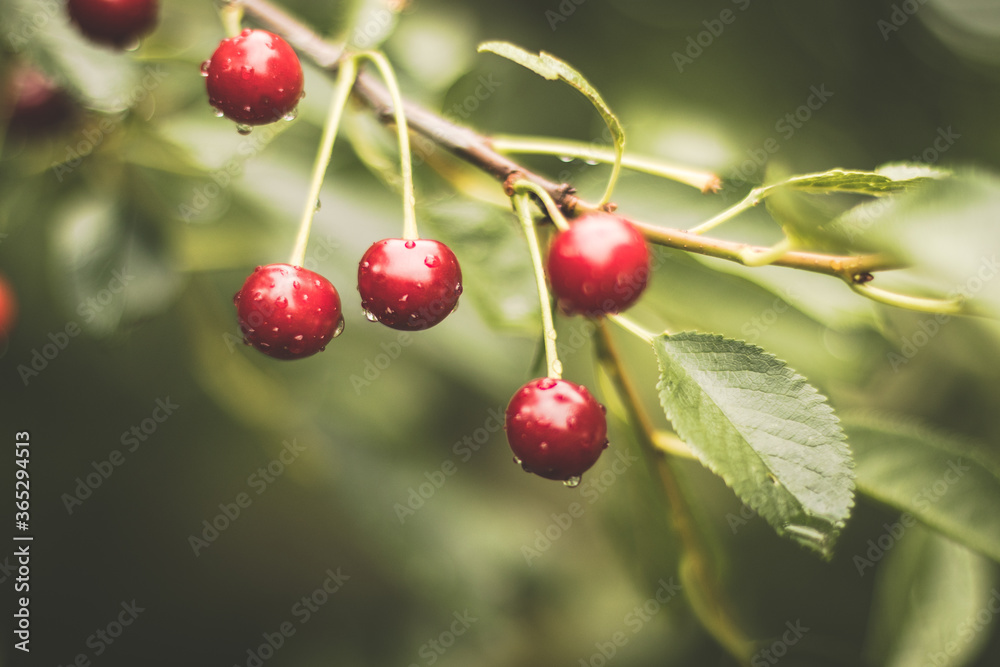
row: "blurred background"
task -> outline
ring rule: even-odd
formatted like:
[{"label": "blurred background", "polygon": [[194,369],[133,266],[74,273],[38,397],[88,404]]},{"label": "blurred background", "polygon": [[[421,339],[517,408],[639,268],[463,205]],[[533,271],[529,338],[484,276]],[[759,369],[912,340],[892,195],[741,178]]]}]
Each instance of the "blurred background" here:
[{"label": "blurred background", "polygon": [[[497,184],[418,141],[418,215],[422,235],[447,241],[464,267],[465,289],[459,310],[434,329],[408,336],[364,320],[356,287],[357,260],[373,241],[402,233],[393,136],[357,106],[348,115],[325,183],[305,265],[331,279],[344,301],[347,329],[325,352],[302,362],[277,362],[242,345],[231,298],[255,265],[288,260],[332,84],[306,62],[306,91],[297,119],[242,135],[210,109],[198,68],[225,34],[208,0],[162,0],[160,26],[135,51],[119,53],[90,45],[69,26],[59,1],[4,0],[2,7],[5,139],[0,167],[0,268],[20,303],[17,322],[0,347],[0,415],[8,445],[17,431],[31,432],[32,650],[29,660],[11,647],[8,664],[193,665],[736,665],[700,626],[677,586],[678,545],[667,513],[609,396],[594,376],[589,329],[581,320],[559,320],[565,377],[592,387],[611,408],[612,448],[575,490],[524,473],[513,463],[498,419],[514,389],[538,373],[540,328],[527,248]],[[988,170],[1000,168],[1000,5],[969,0],[797,2],[607,0],[350,2],[290,0],[283,5],[323,34],[366,48],[381,44],[397,68],[406,95],[481,133],[549,135],[608,145],[603,124],[579,93],[475,48],[495,38],[556,54],[585,74],[621,118],[634,151],[718,173],[727,185],[714,196],[645,175],[626,174],[614,196],[629,217],[672,227],[691,227],[735,202],[768,174],[873,167],[896,160]],[[899,515],[863,496],[830,564],[778,537],[710,473],[691,463],[680,468],[722,562],[719,579],[760,650],[753,665],[995,665],[1000,653],[991,615],[956,630],[955,652],[915,651],[922,620],[899,607],[921,581],[941,620],[998,600],[995,564],[916,525],[898,549],[869,551]],[[633,313],[646,326],[709,331],[759,344],[805,375],[840,411],[873,410],[903,415],[994,449],[1000,438],[997,328],[981,320],[954,320],[920,345],[921,316],[865,302],[837,280],[780,269],[746,270],[659,248],[652,285]],[[51,117],[15,117],[15,84],[25,66],[43,71],[66,93]],[[524,162],[596,201],[608,177],[607,167],[543,157]],[[656,366],[647,349],[621,337],[626,360],[657,419]],[[727,237],[773,243],[781,232],[761,209],[718,231]],[[13,598],[8,546],[0,586]],[[13,478],[12,446],[0,460],[0,476]]]}]

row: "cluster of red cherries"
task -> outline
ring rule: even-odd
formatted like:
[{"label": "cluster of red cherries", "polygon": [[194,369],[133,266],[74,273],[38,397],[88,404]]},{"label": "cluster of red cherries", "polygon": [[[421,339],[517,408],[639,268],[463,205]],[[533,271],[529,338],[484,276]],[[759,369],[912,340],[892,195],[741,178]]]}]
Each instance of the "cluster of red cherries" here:
[{"label": "cluster of red cherries", "polygon": [[[651,261],[644,237],[629,221],[608,212],[590,212],[570,221],[568,229],[558,232],[550,244],[545,269],[559,309],[563,314],[596,317],[619,313],[633,304],[646,288]],[[525,471],[573,485],[597,460],[608,444],[605,411],[585,387],[559,378],[545,377],[529,381],[515,392],[507,407],[505,429],[516,460]],[[340,295],[329,279],[302,267],[279,263],[256,267],[233,298],[246,344],[273,358],[287,360],[306,358],[324,349],[345,328]],[[456,256],[446,245],[436,240],[392,238],[375,242],[362,256],[358,269],[358,288],[367,318],[398,330],[417,331],[437,325],[453,311],[462,292],[462,273]],[[210,59],[202,64],[210,104],[217,112],[245,129],[291,117],[303,93],[303,73],[296,51],[280,37],[265,30],[245,29],[237,36],[222,40]],[[68,0],[69,14],[82,32],[94,40],[120,49],[133,42],[156,26],[157,0]]]}]

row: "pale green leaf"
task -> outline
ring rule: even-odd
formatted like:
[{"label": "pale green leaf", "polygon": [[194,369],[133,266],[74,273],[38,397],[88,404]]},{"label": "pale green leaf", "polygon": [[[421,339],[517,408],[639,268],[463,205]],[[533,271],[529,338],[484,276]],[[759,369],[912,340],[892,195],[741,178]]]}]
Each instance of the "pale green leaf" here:
[{"label": "pale green leaf", "polygon": [[606,203],[609,199],[620,170],[626,142],[624,129],[621,123],[599,93],[580,72],[562,60],[545,52],[534,54],[508,42],[498,41],[480,43],[478,52],[490,52],[508,59],[529,69],[549,80],[563,80],[586,96],[599,112],[611,132],[615,150],[615,160],[607,189],[602,201]]},{"label": "pale green leaf", "polygon": [[990,450],[917,426],[883,418],[853,417],[844,422],[855,454],[857,485],[860,492],[892,506],[965,545],[1000,562],[1000,465]]},{"label": "pale green leaf", "polygon": [[873,171],[866,171],[835,169],[824,172],[797,176],[769,185],[768,188],[777,187],[789,187],[797,190],[815,193],[849,193],[882,196],[903,192],[930,180],[942,178],[950,174],[946,171],[916,164],[892,163],[880,167]]},{"label": "pale green leaf", "polygon": [[853,480],[851,455],[838,421],[826,399],[784,363],[758,347],[712,334],[686,333],[659,336],[653,343],[660,365],[659,393],[664,412],[682,438],[705,465],[722,477],[747,505],[759,513],[781,534],[828,557],[853,505]]}]

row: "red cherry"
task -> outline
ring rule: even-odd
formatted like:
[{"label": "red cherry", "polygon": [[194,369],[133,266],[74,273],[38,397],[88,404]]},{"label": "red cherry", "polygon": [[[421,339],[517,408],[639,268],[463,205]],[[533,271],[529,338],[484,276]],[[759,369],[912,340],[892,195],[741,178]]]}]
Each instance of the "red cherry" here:
[{"label": "red cherry", "polygon": [[228,118],[242,124],[257,125],[274,122],[290,114],[298,103],[303,91],[303,73],[299,59],[293,48],[279,36],[264,30],[245,29],[239,36],[222,40],[210,59],[202,64],[202,72],[207,78],[206,84],[210,104]]},{"label": "red cherry", "polygon": [[608,444],[606,419],[604,409],[593,397],[586,388],[560,379],[543,378],[530,381],[515,392],[506,410],[505,429],[511,449],[524,470],[548,479],[578,482],[579,476],[592,467]]},{"label": "red cherry", "polygon": [[49,131],[57,129],[71,119],[74,115],[76,108],[70,95],[45,74],[31,66],[19,65],[14,68],[8,81],[4,97],[12,105],[8,131],[32,135],[41,135]]},{"label": "red cherry", "polygon": [[324,277],[306,269],[286,264],[273,264],[257,267],[234,297],[240,326],[246,342],[265,354],[278,359],[296,359],[306,357],[323,350],[328,343],[342,332],[344,323],[339,294],[333,285]]},{"label": "red cherry", "polygon": [[9,282],[4,276],[0,275],[0,341],[6,339],[12,331],[16,322],[19,309],[16,295],[12,287]]},{"label": "red cherry", "polygon": [[70,17],[84,35],[96,42],[119,48],[125,48],[154,29],[158,19],[158,0],[67,0],[67,9]]},{"label": "red cherry", "polygon": [[460,266],[453,252],[445,244],[432,240],[384,239],[373,244],[362,257],[358,272],[358,289],[362,298],[362,305],[368,318],[399,330],[422,330],[436,325],[454,310],[462,290],[462,276]]},{"label": "red cherry", "polygon": [[560,309],[567,314],[581,314],[596,316],[620,312],[635,302],[646,287],[650,271],[650,256],[644,237],[632,224],[617,216],[606,213],[590,213],[570,222],[570,228],[556,236],[550,246],[547,262],[548,275]]}]

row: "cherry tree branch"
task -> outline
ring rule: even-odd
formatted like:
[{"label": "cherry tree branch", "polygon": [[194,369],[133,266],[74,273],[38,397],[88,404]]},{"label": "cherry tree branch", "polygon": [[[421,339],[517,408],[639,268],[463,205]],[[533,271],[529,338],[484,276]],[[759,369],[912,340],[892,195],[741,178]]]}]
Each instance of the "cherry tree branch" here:
[{"label": "cherry tree branch", "polygon": [[[427,139],[473,166],[491,175],[507,187],[516,180],[527,180],[545,191],[569,218],[597,207],[578,198],[572,185],[556,183],[534,172],[495,150],[489,138],[463,126],[458,125],[408,100],[404,100],[404,110],[411,131]],[[296,50],[330,73],[336,73],[345,50],[343,45],[330,43],[309,27],[268,0],[233,0],[245,9],[246,13],[266,28],[282,35]],[[851,285],[870,281],[873,272],[903,268],[901,264],[881,255],[846,256],[791,251],[774,261],[774,265],[820,273],[840,278]],[[771,249],[694,234],[687,231],[662,227],[632,220],[650,242],[685,251],[745,264],[748,258]],[[391,92],[375,77],[361,71],[353,91],[355,98],[370,108],[381,123],[391,126],[395,118]]]}]

